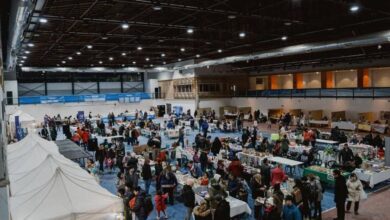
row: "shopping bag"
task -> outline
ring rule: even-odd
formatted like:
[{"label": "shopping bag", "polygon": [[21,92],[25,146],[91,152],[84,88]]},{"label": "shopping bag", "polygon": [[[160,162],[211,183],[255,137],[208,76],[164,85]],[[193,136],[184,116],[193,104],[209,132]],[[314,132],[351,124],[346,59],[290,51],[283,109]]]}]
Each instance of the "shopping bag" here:
[{"label": "shopping bag", "polygon": [[363,200],[367,199],[367,197],[368,197],[366,192],[363,190],[361,190],[360,193],[360,199]]}]

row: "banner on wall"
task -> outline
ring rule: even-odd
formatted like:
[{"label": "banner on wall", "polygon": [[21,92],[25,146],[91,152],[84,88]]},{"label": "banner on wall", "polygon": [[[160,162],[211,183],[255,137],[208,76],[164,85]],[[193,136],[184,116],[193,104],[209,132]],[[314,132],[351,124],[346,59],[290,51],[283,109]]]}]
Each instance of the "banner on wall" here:
[{"label": "banner on wall", "polygon": [[15,131],[16,137],[18,141],[22,139],[23,137],[23,133],[19,119],[19,116],[15,116]]},{"label": "banner on wall", "polygon": [[41,104],[62,103],[86,102],[101,102],[110,101],[133,102],[139,102],[143,99],[149,99],[151,98],[150,94],[141,92],[135,92],[133,93],[114,93],[106,94],[84,95],[62,96],[45,96],[23,97],[19,97],[19,104]]},{"label": "banner on wall", "polygon": [[84,122],[85,118],[84,113],[84,111],[78,111],[77,116],[78,121],[80,122]]}]

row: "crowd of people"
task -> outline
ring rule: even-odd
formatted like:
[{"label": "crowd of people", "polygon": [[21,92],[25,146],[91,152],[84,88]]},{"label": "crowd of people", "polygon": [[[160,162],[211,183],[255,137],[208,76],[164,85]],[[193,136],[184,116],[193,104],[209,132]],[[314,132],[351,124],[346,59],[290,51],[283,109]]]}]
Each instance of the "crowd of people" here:
[{"label": "crowd of people", "polygon": [[[69,126],[78,120],[69,117],[62,120],[60,115],[53,117],[45,116],[45,122],[40,134],[47,139],[56,140],[57,132],[61,130],[67,138],[90,151],[94,151],[95,160],[90,159],[86,165],[86,169],[99,180],[104,171],[117,172],[117,192],[124,202],[126,219],[146,220],[152,211],[156,211],[158,219],[168,219],[167,209],[178,201],[182,202],[186,208],[186,220],[194,216],[196,220],[209,219],[230,219],[228,196],[249,203],[249,195],[253,200],[253,215],[256,220],[279,220],[321,219],[321,204],[325,188],[317,176],[311,174],[294,180],[294,185],[291,192],[286,193],[282,186],[289,178],[280,164],[274,166],[265,158],[259,167],[260,173],[249,176],[245,174],[244,167],[233,151],[217,137],[213,141],[209,135],[209,123],[219,123],[222,132],[226,132],[227,123],[231,123],[234,130],[241,132],[241,137],[235,140],[242,145],[260,152],[268,152],[275,156],[291,158],[287,133],[291,131],[291,115],[285,114],[278,121],[280,139],[275,141],[259,137],[257,123],[270,122],[259,110],[254,112],[254,126],[244,126],[242,115],[233,120],[217,120],[214,111],[199,113],[195,111],[193,117],[190,111],[163,121],[162,125],[148,119],[147,112],[138,112],[135,119],[119,123],[115,119],[113,112],[107,116],[108,124],[99,119],[93,124],[91,112],[83,123],[77,123],[76,131],[71,131]],[[360,198],[363,187],[359,179],[353,174],[346,180],[337,168],[333,172],[335,179],[335,198],[338,220],[344,219],[345,211],[349,212],[353,202],[354,213],[358,214]],[[313,147],[308,151],[304,151],[297,159],[303,161],[306,166],[313,164],[316,151],[316,140],[319,136],[319,131],[298,124],[293,131],[302,133],[302,145]],[[341,169],[355,168],[361,166],[361,159],[346,146],[339,152],[340,164]],[[125,152],[125,145],[137,146],[139,143],[140,129],[147,128],[152,132],[146,144],[147,148],[141,153],[143,162],[139,167],[140,157],[133,152]],[[179,137],[166,149],[159,132],[165,129],[174,129],[179,127]],[[194,179],[199,180],[199,185],[208,187],[208,195],[202,203],[195,203]],[[189,121],[194,132],[199,131],[193,142],[185,141],[184,127],[179,124],[179,118]],[[371,134],[358,141],[355,135],[349,141],[365,142],[383,150],[383,140],[377,135],[374,139]],[[337,128],[331,130],[331,139],[343,142],[344,134]],[[191,176],[181,188],[176,174],[178,170]],[[106,140],[98,144],[96,136],[106,137],[111,136],[120,136],[123,138],[113,139],[110,143]],[[183,156],[183,152],[187,147],[194,151],[192,158]],[[228,152],[226,157],[215,162],[215,157],[222,152]],[[152,192],[151,185],[157,190]]]}]

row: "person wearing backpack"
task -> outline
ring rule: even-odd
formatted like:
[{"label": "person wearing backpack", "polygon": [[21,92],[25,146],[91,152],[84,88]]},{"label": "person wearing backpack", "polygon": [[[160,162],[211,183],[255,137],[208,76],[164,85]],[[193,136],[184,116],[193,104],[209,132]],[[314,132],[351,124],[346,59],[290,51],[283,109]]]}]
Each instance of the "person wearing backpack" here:
[{"label": "person wearing backpack", "polygon": [[293,191],[292,194],[294,201],[293,199],[294,204],[298,207],[301,212],[303,217],[307,217],[310,218],[309,198],[308,193],[309,195],[309,188],[308,184],[305,188],[305,186],[301,179],[296,179],[294,180],[295,184],[293,187]]},{"label": "person wearing backpack", "polygon": [[324,190],[318,177],[313,174],[309,174],[308,176],[310,184],[310,190],[311,200],[310,198],[313,208],[314,206],[314,212],[313,217],[318,219],[321,220],[322,218],[322,213],[321,202],[323,198],[323,194]]},{"label": "person wearing backpack", "polygon": [[184,205],[187,209],[185,220],[189,220],[191,219],[193,210],[195,206],[195,194],[192,188],[194,183],[192,179],[188,179],[181,192],[181,196],[183,200]]},{"label": "person wearing backpack", "polygon": [[[130,209],[134,212],[136,217],[137,217],[137,220],[146,220],[148,216],[153,209],[153,203],[151,202],[151,198],[138,186],[133,190],[134,196],[135,201],[134,202],[134,205],[130,205]],[[130,204],[131,202],[132,204],[133,200],[130,200]]]}]

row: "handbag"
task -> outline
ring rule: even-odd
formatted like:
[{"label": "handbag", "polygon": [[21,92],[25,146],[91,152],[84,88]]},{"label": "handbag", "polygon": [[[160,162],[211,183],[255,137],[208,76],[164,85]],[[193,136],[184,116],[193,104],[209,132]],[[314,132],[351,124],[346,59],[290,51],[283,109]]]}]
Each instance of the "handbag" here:
[{"label": "handbag", "polygon": [[366,192],[362,189],[361,191],[360,189],[360,199],[363,200],[367,199],[368,196]]}]

